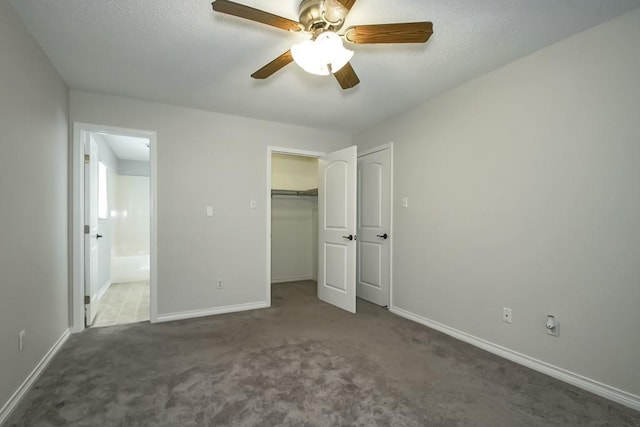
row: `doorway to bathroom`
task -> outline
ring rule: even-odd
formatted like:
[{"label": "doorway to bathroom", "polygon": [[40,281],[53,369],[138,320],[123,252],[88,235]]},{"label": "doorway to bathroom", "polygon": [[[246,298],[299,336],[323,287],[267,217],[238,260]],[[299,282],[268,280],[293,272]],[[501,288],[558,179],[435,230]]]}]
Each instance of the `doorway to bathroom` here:
[{"label": "doorway to bathroom", "polygon": [[[154,293],[152,289],[153,240],[153,187],[151,154],[156,135],[148,132],[88,125],[78,125],[74,150],[83,157],[82,166],[77,169],[82,179],[75,179],[73,184],[82,184],[82,189],[74,191],[74,201],[80,195],[78,203],[74,203],[74,210],[84,223],[82,238],[78,238],[74,243],[79,243],[81,255],[74,258],[74,302],[82,302],[83,327],[100,327],[147,321],[153,318],[151,301]],[[78,307],[74,303],[74,325],[79,316]]]},{"label": "doorway to bathroom", "polygon": [[91,326],[109,326],[149,320],[150,282],[150,167],[149,154],[150,142],[148,138],[131,136],[105,132],[94,132],[89,135],[89,150],[93,152],[89,159],[90,170],[93,166],[91,157],[95,158],[98,169],[97,182],[89,183],[90,197],[97,198],[97,280],[93,281],[90,295],[92,310],[87,322]]}]

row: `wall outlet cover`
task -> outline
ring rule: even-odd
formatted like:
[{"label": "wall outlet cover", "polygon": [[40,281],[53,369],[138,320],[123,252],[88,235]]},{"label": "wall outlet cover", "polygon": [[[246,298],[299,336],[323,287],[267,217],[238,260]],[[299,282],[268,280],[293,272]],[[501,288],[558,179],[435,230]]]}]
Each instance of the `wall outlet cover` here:
[{"label": "wall outlet cover", "polygon": [[509,308],[504,307],[503,310],[503,322],[508,323],[512,323],[512,310]]}]

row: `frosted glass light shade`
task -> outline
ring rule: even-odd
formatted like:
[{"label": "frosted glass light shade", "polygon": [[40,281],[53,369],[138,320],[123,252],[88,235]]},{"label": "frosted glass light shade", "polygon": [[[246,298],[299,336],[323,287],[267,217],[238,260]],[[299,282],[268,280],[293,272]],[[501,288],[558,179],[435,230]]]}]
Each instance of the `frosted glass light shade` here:
[{"label": "frosted glass light shade", "polygon": [[327,75],[337,72],[350,61],[354,53],[353,51],[344,48],[342,41],[338,35],[332,32],[327,31],[319,35],[314,41],[310,40],[294,45],[291,50],[292,56],[295,62],[307,72],[318,75]]}]

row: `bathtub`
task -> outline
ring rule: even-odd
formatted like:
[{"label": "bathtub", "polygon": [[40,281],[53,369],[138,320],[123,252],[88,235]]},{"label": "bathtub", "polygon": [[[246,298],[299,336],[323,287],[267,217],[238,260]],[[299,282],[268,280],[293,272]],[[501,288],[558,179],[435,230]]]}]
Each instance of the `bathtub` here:
[{"label": "bathtub", "polygon": [[118,283],[140,281],[148,281],[150,278],[150,257],[147,253],[142,255],[126,256],[112,256],[111,261],[111,283]]}]

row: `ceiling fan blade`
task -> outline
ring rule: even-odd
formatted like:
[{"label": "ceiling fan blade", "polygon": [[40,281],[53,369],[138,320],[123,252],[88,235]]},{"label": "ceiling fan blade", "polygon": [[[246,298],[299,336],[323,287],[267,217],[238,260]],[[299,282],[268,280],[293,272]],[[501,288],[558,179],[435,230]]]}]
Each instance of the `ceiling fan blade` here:
[{"label": "ceiling fan blade", "polygon": [[339,3],[345,8],[348,10],[351,10],[356,1],[357,0],[335,0]]},{"label": "ceiling fan blade", "polygon": [[235,16],[268,25],[285,30],[297,32],[302,30],[302,26],[298,22],[269,13],[264,11],[240,4],[226,0],[217,0],[212,3],[213,10],[217,12],[223,13]]},{"label": "ceiling fan blade", "polygon": [[283,54],[266,65],[251,75],[252,78],[257,79],[265,79],[269,77],[273,74],[292,62],[293,62],[293,58],[290,49]]},{"label": "ceiling fan blade", "polygon": [[357,44],[407,43],[423,43],[427,41],[433,33],[433,24],[430,22],[416,22],[414,23],[380,24],[376,25],[359,25],[350,27],[344,32],[344,37],[347,42]]},{"label": "ceiling fan blade", "polygon": [[333,74],[337,80],[342,88],[346,90],[354,87],[358,85],[360,81],[358,77],[350,63],[348,63],[337,72]]}]

